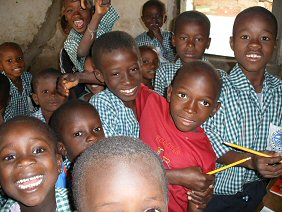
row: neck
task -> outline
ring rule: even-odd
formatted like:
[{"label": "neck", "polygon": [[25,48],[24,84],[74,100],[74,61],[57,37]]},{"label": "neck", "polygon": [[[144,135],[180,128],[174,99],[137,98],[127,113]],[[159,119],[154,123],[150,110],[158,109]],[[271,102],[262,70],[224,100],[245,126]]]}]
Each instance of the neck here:
[{"label": "neck", "polygon": [[260,93],[262,90],[264,78],[264,71],[263,73],[261,72],[244,72],[244,73],[254,88],[257,93]]},{"label": "neck", "polygon": [[154,38],[155,37],[153,32],[149,30],[147,33],[147,34],[150,38]]},{"label": "neck", "polygon": [[53,112],[47,111],[41,108],[43,116],[45,119],[47,124],[48,124],[51,116],[52,116]]},{"label": "neck", "polygon": [[150,79],[144,79],[143,77],[142,83],[148,87],[148,88],[153,89],[152,82],[152,80]]}]

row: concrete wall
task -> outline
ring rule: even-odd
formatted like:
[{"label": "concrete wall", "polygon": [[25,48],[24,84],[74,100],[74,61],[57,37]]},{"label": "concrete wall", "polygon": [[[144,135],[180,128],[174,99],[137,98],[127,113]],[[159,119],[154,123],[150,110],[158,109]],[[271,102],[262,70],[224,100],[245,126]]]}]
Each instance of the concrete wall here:
[{"label": "concrete wall", "polygon": [[[59,22],[62,10],[62,0],[0,0],[0,12],[1,16],[0,21],[2,28],[0,35],[0,43],[7,41],[12,41],[20,44],[24,51],[26,64],[26,69],[31,71],[33,73],[47,67],[53,67],[58,68],[59,59],[58,58],[59,52],[63,45],[65,38],[61,30]],[[133,0],[129,1],[119,0],[112,0],[112,5],[116,8],[120,15],[120,19],[114,28],[114,30],[123,30],[135,36],[139,34],[145,30],[140,19],[141,9],[142,6],[146,0]],[[172,20],[176,13],[175,0],[162,0],[167,6],[168,22],[164,25],[164,29],[168,29]]]}]

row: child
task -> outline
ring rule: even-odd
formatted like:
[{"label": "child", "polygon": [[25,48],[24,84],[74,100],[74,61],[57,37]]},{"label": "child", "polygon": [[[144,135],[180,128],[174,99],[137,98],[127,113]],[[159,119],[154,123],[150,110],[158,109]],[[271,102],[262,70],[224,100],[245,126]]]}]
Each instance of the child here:
[{"label": "child", "polygon": [[159,58],[157,52],[150,46],[140,46],[139,48],[142,61],[142,83],[148,87],[148,88],[153,89],[153,83],[155,78],[156,70],[158,69],[159,65]]},{"label": "child", "polygon": [[64,48],[67,52],[70,58],[78,71],[82,72],[84,67],[85,57],[89,55],[89,51],[96,37],[100,36],[104,33],[111,31],[114,24],[119,17],[117,13],[112,6],[111,8],[109,3],[103,5],[103,0],[99,0],[95,1],[95,11],[96,12],[92,13],[89,7],[83,9],[79,0],[64,0],[64,14],[68,23],[72,28],[64,44]]},{"label": "child", "polygon": [[18,44],[11,42],[5,42],[0,45],[0,70],[3,74],[7,76],[10,82],[10,93],[11,99],[9,103],[6,108],[4,116],[4,120],[10,119],[18,115],[30,115],[34,110],[30,97],[31,93],[31,81],[32,77],[30,73],[24,71],[25,65],[22,50]]},{"label": "child", "polygon": [[[104,85],[96,84],[86,84],[86,89],[87,93],[82,95],[80,98],[81,99],[88,102],[92,96],[104,90],[105,88],[105,86]],[[91,57],[87,57],[85,61],[84,67],[84,71],[88,72],[93,73],[95,72],[95,68]]]},{"label": "child", "polygon": [[61,74],[58,70],[51,68],[47,69],[45,69],[36,74],[32,81],[33,92],[32,97],[35,103],[40,106],[39,110],[31,114],[31,116],[33,116],[46,123],[49,123],[49,120],[54,111],[58,108],[65,102],[68,101],[66,97],[61,95],[57,92],[56,87],[57,80],[58,78]]},{"label": "child", "polygon": [[176,18],[174,28],[174,34],[172,38],[173,45],[176,47],[176,51],[179,58],[175,63],[167,64],[162,65],[156,72],[155,85],[154,90],[161,95],[165,96],[167,87],[169,86],[177,70],[183,65],[189,62],[198,59],[206,60],[204,56],[205,49],[209,48],[210,43],[211,39],[209,38],[210,32],[210,22],[207,16],[201,12],[195,11],[187,11],[182,13]]},{"label": "child", "polygon": [[143,5],[141,18],[144,24],[148,30],[148,32],[144,32],[136,37],[135,39],[138,45],[138,46],[149,45],[154,47],[158,52],[160,56],[161,63],[170,62],[175,62],[175,57],[174,48],[172,45],[172,33],[167,31],[162,31],[161,28],[166,21],[167,18],[166,13],[165,5],[161,1],[157,0],[149,0]]},{"label": "child", "polygon": [[[94,143],[100,140],[105,137],[100,118],[98,113],[94,107],[87,102],[80,100],[71,100],[66,103],[62,105],[59,109],[55,111],[50,121],[50,125],[53,129],[57,135],[58,139],[58,143],[59,151],[61,152],[65,159],[63,163],[63,171],[60,175],[56,185],[56,187],[71,187],[71,181],[70,177],[73,164],[76,158],[86,149]],[[72,114],[68,116],[64,114]]]},{"label": "child", "polygon": [[257,156],[249,153],[241,152],[224,145],[223,142],[228,142],[237,144],[258,151],[263,151],[267,149],[267,143],[270,125],[282,127],[282,82],[278,79],[266,72],[266,65],[270,61],[276,42],[277,30],[278,26],[275,16],[265,8],[256,6],[248,8],[239,13],[236,18],[233,27],[233,34],[230,40],[231,47],[234,51],[235,57],[238,62],[228,76],[223,79],[223,89],[219,100],[222,106],[218,113],[205,124],[205,130],[209,137],[216,153],[217,157],[218,166],[222,166],[251,156],[252,159],[238,166],[216,174],[215,195],[208,206],[207,211],[224,211],[232,209],[234,211],[254,211],[257,206],[261,201],[266,192],[266,178],[274,178],[282,175],[282,164],[277,163],[282,159],[282,156],[272,155],[274,156],[269,158]]},{"label": "child", "polygon": [[1,74],[0,75],[0,126],[3,122],[4,124],[4,118],[3,118],[6,107],[8,105],[10,97],[9,90],[10,92],[10,83],[8,79],[5,75]]},{"label": "child", "polygon": [[77,160],[74,166],[73,175],[73,191],[75,201],[78,211],[114,211],[135,212],[139,211],[154,212],[167,212],[167,184],[163,166],[158,156],[147,146],[137,139],[126,137],[112,137],[103,140],[93,145],[84,152]]},{"label": "child", "polygon": [[61,156],[57,152],[55,135],[47,125],[34,117],[22,116],[18,116],[8,121],[0,126],[0,155],[2,159],[0,162],[0,183],[5,193],[9,198],[1,209],[1,211],[62,211],[67,212],[71,211],[68,193],[67,189],[55,189],[55,184],[61,169]]},{"label": "child", "polygon": [[[211,185],[212,187],[214,176],[203,174],[215,169],[216,156],[209,141],[209,140],[201,126],[209,117],[214,115],[221,105],[217,101],[220,94],[221,86],[221,82],[220,77],[216,70],[209,64],[201,61],[193,61],[182,66],[177,72],[167,92],[167,100],[156,93],[148,90],[143,98],[143,102],[136,106],[140,125],[140,139],[150,146],[153,150],[159,154],[162,159],[167,170],[167,174],[169,182],[169,211],[186,211],[189,205],[189,211],[198,208],[206,206],[206,201],[210,199],[212,192]],[[188,206],[188,200],[192,201]],[[184,176],[184,181],[180,178]],[[200,196],[203,200],[198,200]],[[186,195],[188,191],[188,199]]]}]

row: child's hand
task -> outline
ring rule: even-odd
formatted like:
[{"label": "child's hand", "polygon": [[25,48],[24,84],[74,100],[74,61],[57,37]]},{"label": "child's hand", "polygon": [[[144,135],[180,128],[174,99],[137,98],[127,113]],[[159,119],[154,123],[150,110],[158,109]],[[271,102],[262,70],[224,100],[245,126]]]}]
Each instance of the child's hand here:
[{"label": "child's hand", "polygon": [[88,0],[80,0],[81,4],[81,6],[84,10],[85,9],[87,8],[86,4],[87,6],[87,2],[86,1]]},{"label": "child's hand", "polygon": [[70,91],[69,90],[74,87],[78,85],[79,82],[75,74],[65,74],[58,78],[57,85],[57,89],[58,93],[59,93],[64,96],[69,96]]},{"label": "child's hand", "polygon": [[95,0],[95,14],[103,16],[104,15],[107,13],[111,5],[111,1],[109,0]]},{"label": "child's hand", "polygon": [[159,40],[162,45],[163,42],[163,36],[162,36],[160,27],[156,24],[152,24],[150,27],[150,29],[153,33],[155,37]]},{"label": "child's hand", "polygon": [[206,208],[208,203],[212,197],[213,193],[213,185],[210,185],[209,188],[204,191],[191,191],[187,192],[188,198],[189,201],[195,205],[196,209],[202,209]]},{"label": "child's hand", "polygon": [[264,151],[263,153],[273,156],[271,157],[263,157],[255,155],[253,155],[252,154],[251,167],[259,172],[263,177],[268,178],[273,178],[278,177],[282,175],[282,164],[280,163],[278,163],[282,160],[282,156],[274,152]]}]

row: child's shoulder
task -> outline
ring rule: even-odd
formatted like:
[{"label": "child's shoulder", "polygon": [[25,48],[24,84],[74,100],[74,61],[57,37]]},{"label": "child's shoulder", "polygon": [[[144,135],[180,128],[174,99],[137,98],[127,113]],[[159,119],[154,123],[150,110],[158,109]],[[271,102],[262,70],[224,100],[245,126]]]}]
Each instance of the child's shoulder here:
[{"label": "child's shoulder", "polygon": [[90,100],[89,99],[89,103],[93,105],[99,110],[99,108],[115,108],[124,105],[120,99],[113,93],[108,89],[106,89],[92,96]]}]

